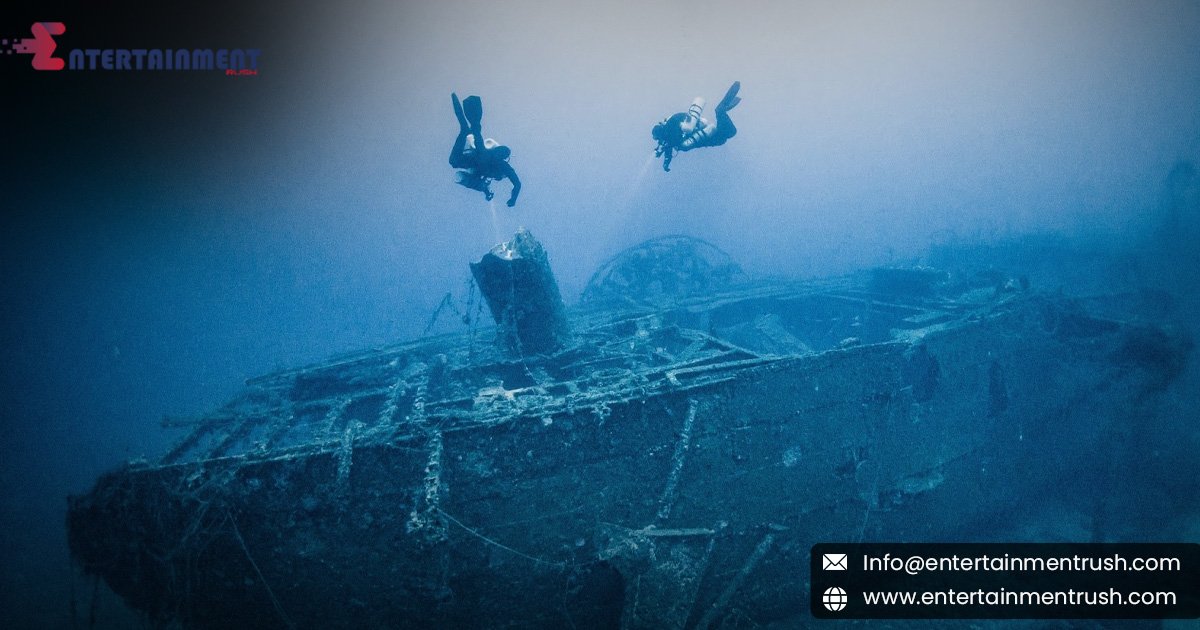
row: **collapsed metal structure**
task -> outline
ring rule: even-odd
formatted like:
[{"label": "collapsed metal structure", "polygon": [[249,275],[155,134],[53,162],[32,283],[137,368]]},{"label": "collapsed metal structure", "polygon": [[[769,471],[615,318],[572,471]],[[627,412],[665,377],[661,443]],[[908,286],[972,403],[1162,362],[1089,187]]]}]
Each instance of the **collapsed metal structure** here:
[{"label": "collapsed metal structure", "polygon": [[[193,627],[741,627],[806,613],[808,550],[814,542],[869,538],[883,531],[894,541],[946,537],[967,521],[1014,503],[1033,486],[1026,468],[1036,459],[1043,477],[1061,476],[1108,441],[1125,418],[1152,410],[1157,392],[1178,373],[1189,346],[1159,327],[1090,313],[1087,303],[1025,290],[1015,282],[956,278],[930,269],[893,269],[817,282],[747,282],[737,268],[698,259],[689,268],[720,273],[655,286],[652,298],[639,301],[627,272],[603,274],[618,284],[589,287],[590,306],[566,317],[541,246],[526,234],[472,268],[498,322],[496,344],[473,344],[467,334],[422,339],[251,380],[242,395],[199,419],[190,435],[157,462],[129,464],[102,477],[90,493],[70,500],[69,537],[73,558],[155,622]],[[494,295],[527,293],[538,308],[509,316]],[[665,247],[660,240],[622,258],[640,261]],[[512,259],[524,259],[531,266],[514,273]]]}]

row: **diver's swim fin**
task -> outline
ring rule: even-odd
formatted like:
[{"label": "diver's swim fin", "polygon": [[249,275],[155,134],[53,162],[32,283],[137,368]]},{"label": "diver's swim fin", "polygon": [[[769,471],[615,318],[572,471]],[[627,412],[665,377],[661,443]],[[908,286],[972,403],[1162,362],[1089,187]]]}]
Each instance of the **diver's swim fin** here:
[{"label": "diver's swim fin", "polygon": [[716,108],[717,111],[729,111],[742,101],[737,95],[740,88],[740,81],[735,81],[728,90],[724,97],[718,104]]},{"label": "diver's swim fin", "polygon": [[462,109],[471,129],[479,129],[483,113],[481,100],[479,96],[471,95],[462,101]]},{"label": "diver's swim fin", "polygon": [[452,93],[452,102],[457,120],[458,120],[461,129],[468,130],[469,128],[468,122],[464,114],[463,108],[458,97],[455,93]]}]

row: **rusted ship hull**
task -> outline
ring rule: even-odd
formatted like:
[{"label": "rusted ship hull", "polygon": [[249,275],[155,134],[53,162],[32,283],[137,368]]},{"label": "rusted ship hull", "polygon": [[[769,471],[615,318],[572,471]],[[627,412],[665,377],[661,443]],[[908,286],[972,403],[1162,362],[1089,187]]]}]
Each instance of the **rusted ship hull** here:
[{"label": "rusted ship hull", "polygon": [[247,399],[205,419],[192,438],[158,464],[126,467],[102,478],[90,494],[72,499],[68,522],[74,558],[151,618],[192,627],[737,627],[806,616],[808,549],[817,542],[866,539],[939,540],[961,537],[963,524],[1005,508],[1093,457],[1137,414],[1152,413],[1156,392],[1170,380],[1187,346],[1158,329],[1092,317],[1076,304],[1018,291],[972,302],[875,295],[850,285],[758,287],[660,309],[576,318],[576,346],[550,356],[516,361],[495,358],[462,338],[419,343],[262,380]]}]

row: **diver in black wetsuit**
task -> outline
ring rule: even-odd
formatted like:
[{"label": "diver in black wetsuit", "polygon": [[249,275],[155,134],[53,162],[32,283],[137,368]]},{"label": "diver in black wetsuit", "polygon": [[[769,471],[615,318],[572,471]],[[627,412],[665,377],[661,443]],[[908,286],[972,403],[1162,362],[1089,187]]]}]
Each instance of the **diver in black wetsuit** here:
[{"label": "diver in black wetsuit", "polygon": [[727,113],[742,101],[737,94],[740,89],[740,82],[735,81],[715,109],[716,119],[715,124],[711,124],[701,116],[705,103],[704,99],[700,97],[694,99],[688,113],[681,112],[673,115],[654,126],[652,130],[652,136],[657,142],[655,157],[664,157],[663,170],[670,172],[670,164],[676,152],[682,152],[701,147],[716,146],[722,145],[736,134],[737,130]]},{"label": "diver in black wetsuit", "polygon": [[460,103],[457,95],[452,93],[452,103],[460,126],[460,130],[449,158],[450,165],[457,170],[456,182],[462,186],[483,192],[489,202],[495,194],[490,190],[491,180],[509,179],[513,187],[507,206],[514,207],[521,188],[520,180],[508,161],[512,151],[506,146],[500,145],[490,138],[483,139],[481,127],[482,110],[481,99],[477,96],[470,96]]}]

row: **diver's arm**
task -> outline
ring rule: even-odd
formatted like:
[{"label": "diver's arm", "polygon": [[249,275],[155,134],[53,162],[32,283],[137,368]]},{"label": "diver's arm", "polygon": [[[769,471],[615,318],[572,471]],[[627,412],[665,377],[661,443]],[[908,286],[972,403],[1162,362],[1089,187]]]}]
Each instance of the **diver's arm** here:
[{"label": "diver's arm", "polygon": [[517,175],[511,166],[507,166],[507,171],[506,176],[511,182],[513,186],[509,200],[507,202],[507,207],[513,207],[515,204],[521,188],[521,183]]}]

